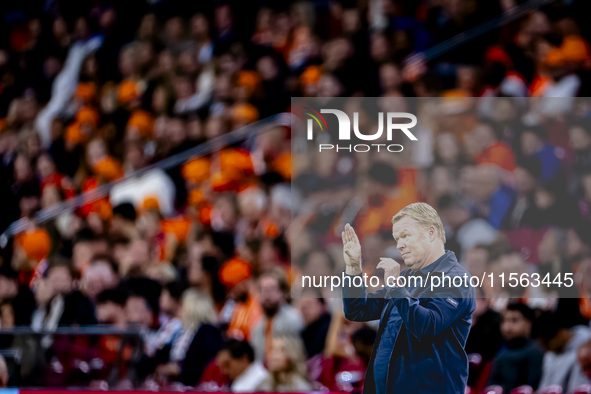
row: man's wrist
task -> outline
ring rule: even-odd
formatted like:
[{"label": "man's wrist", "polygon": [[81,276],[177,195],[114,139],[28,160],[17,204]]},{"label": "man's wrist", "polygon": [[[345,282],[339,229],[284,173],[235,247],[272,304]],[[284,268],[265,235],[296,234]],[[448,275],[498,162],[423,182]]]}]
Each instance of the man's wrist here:
[{"label": "man's wrist", "polygon": [[404,287],[391,287],[387,290],[385,298],[392,299],[397,299],[406,298],[411,296],[407,289]]},{"label": "man's wrist", "polygon": [[362,274],[362,270],[360,266],[354,267],[350,266],[346,266],[345,273],[348,275],[358,275]]}]

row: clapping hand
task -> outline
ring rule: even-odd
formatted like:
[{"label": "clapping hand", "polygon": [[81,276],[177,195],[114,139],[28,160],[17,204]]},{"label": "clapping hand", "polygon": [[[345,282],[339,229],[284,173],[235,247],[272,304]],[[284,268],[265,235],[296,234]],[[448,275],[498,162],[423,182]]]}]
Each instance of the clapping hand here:
[{"label": "clapping hand", "polygon": [[380,269],[380,268],[384,270],[384,282],[388,285],[393,285],[400,274],[400,264],[393,259],[389,258],[382,257],[376,268]]},{"label": "clapping hand", "polygon": [[361,266],[361,246],[358,238],[353,228],[347,223],[343,232],[342,231],[343,249],[343,255],[346,267],[346,273],[349,275],[358,275],[362,273]]}]

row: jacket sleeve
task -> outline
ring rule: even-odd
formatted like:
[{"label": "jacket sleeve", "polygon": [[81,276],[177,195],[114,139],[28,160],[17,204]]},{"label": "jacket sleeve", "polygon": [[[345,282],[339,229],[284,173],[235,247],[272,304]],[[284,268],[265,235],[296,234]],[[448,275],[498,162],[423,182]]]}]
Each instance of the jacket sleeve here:
[{"label": "jacket sleeve", "polygon": [[[387,301],[384,297],[387,289],[381,289],[373,293],[367,293],[366,289],[364,285],[362,275],[350,275],[344,274],[343,293],[344,315],[349,320],[359,322],[365,322],[380,319],[382,311]],[[353,280],[356,276],[362,279],[354,282],[356,283],[361,282],[361,286],[355,286]]]},{"label": "jacket sleeve", "polygon": [[535,348],[529,352],[528,358],[528,362],[527,375],[526,383],[530,386],[536,391],[540,382],[542,371],[543,352],[539,349]]},{"label": "jacket sleeve", "polygon": [[190,345],[182,365],[182,370],[180,380],[185,386],[193,386],[197,385],[206,366],[216,355],[223,344],[223,339],[219,330],[215,327],[205,324],[200,327]]},{"label": "jacket sleeve", "polygon": [[465,294],[456,288],[447,288],[437,291],[426,306],[421,306],[419,299],[411,297],[406,288],[402,287],[388,289],[387,297],[393,301],[408,331],[420,340],[427,338],[436,336],[442,333],[466,313],[472,313],[475,306],[474,297],[470,297],[469,293]]}]

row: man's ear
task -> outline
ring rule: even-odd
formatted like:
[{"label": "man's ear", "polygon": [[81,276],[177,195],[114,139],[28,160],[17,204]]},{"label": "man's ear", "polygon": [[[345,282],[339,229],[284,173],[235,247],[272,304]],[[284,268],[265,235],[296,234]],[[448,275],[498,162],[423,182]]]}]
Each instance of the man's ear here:
[{"label": "man's ear", "polygon": [[429,238],[432,243],[437,237],[439,235],[437,234],[437,230],[434,226],[430,226],[429,229]]}]

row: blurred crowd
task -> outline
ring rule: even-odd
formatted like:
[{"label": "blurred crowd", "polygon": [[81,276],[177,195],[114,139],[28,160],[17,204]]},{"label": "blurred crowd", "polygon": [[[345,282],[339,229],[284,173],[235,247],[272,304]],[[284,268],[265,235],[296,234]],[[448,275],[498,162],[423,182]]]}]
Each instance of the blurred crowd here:
[{"label": "blurred crowd", "polygon": [[[591,102],[576,96],[588,96],[591,59],[584,1],[557,1],[427,61],[411,56],[523,3],[518,0],[476,2],[472,0],[239,2],[162,0],[90,1],[64,0],[0,2],[0,229],[21,218],[27,228],[9,239],[0,259],[0,350],[20,349],[20,356],[0,358],[0,386],[82,386],[100,389],[193,387],[205,391],[360,391],[376,335],[375,325],[346,321],[338,297],[321,289],[291,289],[300,275],[329,275],[343,271],[339,230],[349,221],[361,236],[365,271],[373,273],[380,256],[398,257],[391,235],[391,216],[407,204],[420,200],[432,204],[442,216],[448,240],[447,246],[474,275],[500,271],[575,274],[575,286],[541,294],[532,288],[483,288],[466,349],[470,356],[470,385],[474,393],[492,385],[507,392],[523,385],[545,389],[557,385],[569,393],[591,383],[591,300]],[[400,154],[384,153],[361,158],[329,153],[316,162],[292,155],[290,127],[277,125],[249,143],[236,142],[172,168],[151,168],[125,180],[130,174],[272,115],[290,110],[290,97],[340,97],[441,97],[441,102],[422,101],[416,108],[421,124],[417,142]],[[118,180],[110,192],[41,223],[36,220],[36,212]],[[104,335],[51,335],[62,327],[90,326],[104,324]],[[19,326],[46,333],[32,336],[17,334]]]}]

